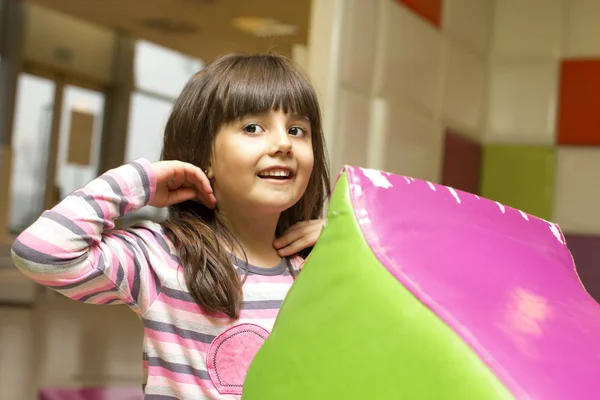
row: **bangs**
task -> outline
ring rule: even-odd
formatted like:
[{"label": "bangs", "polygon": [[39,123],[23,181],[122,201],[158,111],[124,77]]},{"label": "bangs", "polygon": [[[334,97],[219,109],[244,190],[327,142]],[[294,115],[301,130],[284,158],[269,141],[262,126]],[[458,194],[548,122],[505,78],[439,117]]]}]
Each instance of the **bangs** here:
[{"label": "bangs", "polygon": [[272,110],[295,114],[306,117],[313,123],[320,119],[318,101],[315,93],[309,81],[284,59],[265,55],[259,57],[238,59],[231,67],[224,71],[215,94],[219,104],[222,108],[219,113],[223,118],[222,123],[227,123],[235,121],[249,115],[267,112]]}]

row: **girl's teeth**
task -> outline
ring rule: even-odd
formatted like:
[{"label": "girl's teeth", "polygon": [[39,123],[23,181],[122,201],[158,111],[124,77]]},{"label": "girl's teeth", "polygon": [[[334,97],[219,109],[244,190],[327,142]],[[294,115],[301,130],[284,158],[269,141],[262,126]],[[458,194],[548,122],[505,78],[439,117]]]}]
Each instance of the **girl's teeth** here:
[{"label": "girl's teeth", "polygon": [[285,177],[289,176],[289,173],[287,172],[280,171],[276,172],[270,172],[263,174],[261,174],[261,176],[266,177]]}]

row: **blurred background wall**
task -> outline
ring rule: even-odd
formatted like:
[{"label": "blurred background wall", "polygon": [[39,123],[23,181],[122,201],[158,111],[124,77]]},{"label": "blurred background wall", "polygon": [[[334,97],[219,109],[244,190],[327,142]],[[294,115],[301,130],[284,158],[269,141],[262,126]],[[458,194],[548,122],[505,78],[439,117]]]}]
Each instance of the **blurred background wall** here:
[{"label": "blurred background wall", "polygon": [[[158,160],[162,131],[174,100],[189,77],[218,55],[231,51],[284,53],[298,62],[312,78],[321,96],[333,175],[346,164],[375,168],[437,182],[482,195],[559,224],[564,231],[585,287],[600,301],[600,113],[600,2],[595,0],[83,0],[0,0],[0,399],[35,399],[40,389],[88,387],[138,388],[141,377],[141,327],[134,314],[123,308],[86,306],[56,296],[25,280],[13,267],[9,252],[13,238],[46,209],[100,173],[138,156]],[[139,218],[162,218],[165,212],[149,207],[127,217],[125,224]]]}]

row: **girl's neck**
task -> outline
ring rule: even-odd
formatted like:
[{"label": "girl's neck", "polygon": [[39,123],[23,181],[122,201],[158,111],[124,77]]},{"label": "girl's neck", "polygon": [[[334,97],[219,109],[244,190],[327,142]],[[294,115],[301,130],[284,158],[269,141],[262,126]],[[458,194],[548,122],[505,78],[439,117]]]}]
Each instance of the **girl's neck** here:
[{"label": "girl's neck", "polygon": [[[255,265],[262,267],[275,267],[280,263],[281,259],[273,245],[275,237],[279,214],[271,215],[249,215],[241,212],[237,213],[228,212],[224,214],[228,227],[236,238],[238,243],[242,246],[249,263]],[[236,256],[243,259],[244,255],[239,249],[234,249]]]}]

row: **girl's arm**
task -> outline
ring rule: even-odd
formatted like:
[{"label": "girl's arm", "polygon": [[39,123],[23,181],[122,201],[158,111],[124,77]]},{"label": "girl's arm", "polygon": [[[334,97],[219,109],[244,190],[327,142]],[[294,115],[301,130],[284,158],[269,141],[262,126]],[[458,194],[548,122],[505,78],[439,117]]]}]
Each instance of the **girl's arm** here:
[{"label": "girl's arm", "polygon": [[171,262],[169,248],[158,225],[149,223],[128,230],[112,231],[116,219],[149,203],[154,195],[156,188],[156,178],[150,163],[143,158],[110,171],[92,181],[84,187],[72,193],[51,210],[44,212],[36,222],[18,236],[12,248],[12,257],[17,267],[30,278],[75,300],[96,304],[110,304],[125,303],[139,313],[143,313],[160,293],[161,285],[159,276],[152,266]]}]

